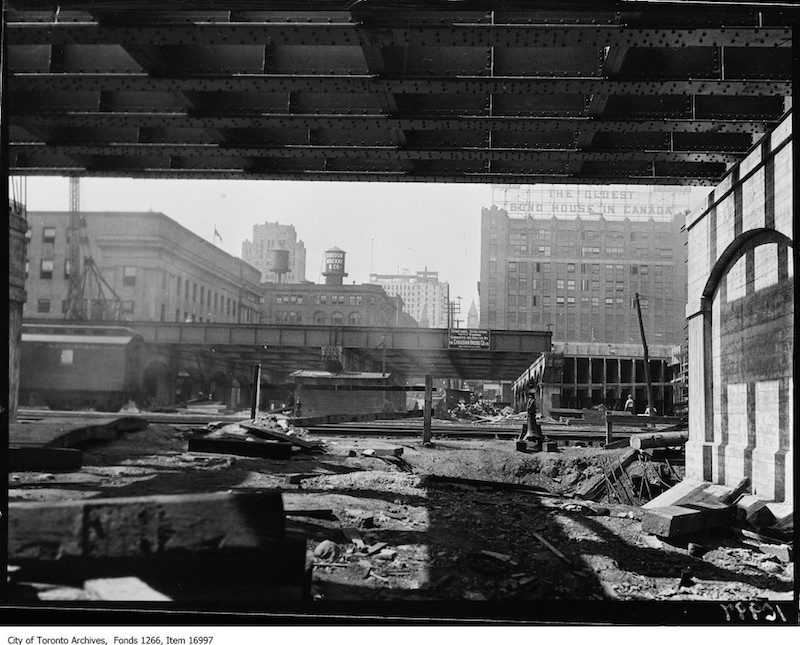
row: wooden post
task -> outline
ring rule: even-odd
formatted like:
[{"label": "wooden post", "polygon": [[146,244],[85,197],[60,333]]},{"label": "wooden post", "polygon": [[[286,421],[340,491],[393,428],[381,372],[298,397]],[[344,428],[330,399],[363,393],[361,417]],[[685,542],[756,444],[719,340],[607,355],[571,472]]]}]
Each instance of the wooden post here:
[{"label": "wooden post", "polygon": [[261,389],[260,385],[261,375],[261,367],[260,363],[254,366],[253,379],[253,385],[251,405],[251,419],[256,419],[259,406]]},{"label": "wooden post", "polygon": [[424,444],[431,442],[431,428],[432,406],[432,377],[429,375],[425,375],[425,382],[424,411],[423,418],[423,435],[422,440]]},{"label": "wooden post", "polygon": [[613,439],[612,422],[612,418],[610,414],[606,411],[606,444],[612,443]]}]

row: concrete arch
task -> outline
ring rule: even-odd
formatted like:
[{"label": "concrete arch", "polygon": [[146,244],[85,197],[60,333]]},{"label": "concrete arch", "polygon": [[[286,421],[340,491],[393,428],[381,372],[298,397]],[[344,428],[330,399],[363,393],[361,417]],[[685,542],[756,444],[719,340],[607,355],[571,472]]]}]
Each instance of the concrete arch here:
[{"label": "concrete arch", "polygon": [[231,380],[228,374],[220,370],[216,370],[212,375],[209,382],[209,395],[212,400],[218,401],[227,405],[230,399],[230,384]]}]

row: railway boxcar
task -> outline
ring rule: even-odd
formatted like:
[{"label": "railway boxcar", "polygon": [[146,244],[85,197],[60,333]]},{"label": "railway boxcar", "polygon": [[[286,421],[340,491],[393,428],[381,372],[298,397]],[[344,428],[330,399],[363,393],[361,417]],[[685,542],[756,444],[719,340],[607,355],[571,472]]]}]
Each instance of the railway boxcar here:
[{"label": "railway boxcar", "polygon": [[74,325],[23,324],[20,370],[20,405],[44,405],[58,409],[78,409],[93,408],[99,410],[116,411],[130,399],[137,400],[141,397],[142,362],[145,346],[141,337],[131,330],[123,327],[99,327]]}]

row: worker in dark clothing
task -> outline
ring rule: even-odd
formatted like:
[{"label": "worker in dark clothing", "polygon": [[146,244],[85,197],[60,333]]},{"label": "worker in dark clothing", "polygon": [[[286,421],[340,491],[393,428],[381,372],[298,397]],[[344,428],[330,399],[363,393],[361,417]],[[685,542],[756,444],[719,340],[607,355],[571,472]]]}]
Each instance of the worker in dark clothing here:
[{"label": "worker in dark clothing", "polygon": [[635,404],[631,394],[629,394],[625,403],[624,407],[624,411],[631,414],[635,414]]}]

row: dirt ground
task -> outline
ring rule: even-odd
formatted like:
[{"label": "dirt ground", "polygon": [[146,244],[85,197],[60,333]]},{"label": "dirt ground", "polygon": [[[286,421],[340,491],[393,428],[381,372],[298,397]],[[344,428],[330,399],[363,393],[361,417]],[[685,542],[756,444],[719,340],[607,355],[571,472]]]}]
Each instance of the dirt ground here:
[{"label": "dirt ground", "polygon": [[[584,477],[600,471],[604,461],[620,453],[596,448],[566,447],[555,453],[519,454],[509,440],[438,440],[429,448],[414,439],[325,437],[323,453],[297,454],[287,461],[186,452],[186,441],[191,432],[153,424],[147,429],[118,440],[86,446],[82,470],[69,473],[11,473],[9,480],[9,501],[49,501],[89,498],[223,491],[233,489],[281,488],[289,526],[304,530],[313,567],[312,590],[314,600],[484,600],[527,599],[790,600],[793,587],[793,566],[761,551],[758,546],[727,530],[692,537],[706,552],[698,558],[689,554],[686,541],[669,543],[641,533],[641,509],[631,504],[583,502],[569,496]],[[525,484],[541,491],[508,490],[443,482],[432,475]],[[85,599],[82,590],[42,585],[38,596],[45,599]],[[361,455],[365,449],[403,447],[400,460]],[[341,529],[354,528],[365,547],[360,549]]]}]

